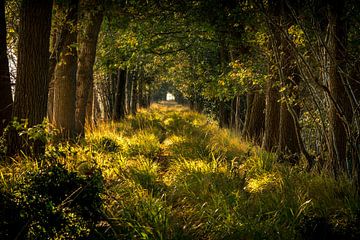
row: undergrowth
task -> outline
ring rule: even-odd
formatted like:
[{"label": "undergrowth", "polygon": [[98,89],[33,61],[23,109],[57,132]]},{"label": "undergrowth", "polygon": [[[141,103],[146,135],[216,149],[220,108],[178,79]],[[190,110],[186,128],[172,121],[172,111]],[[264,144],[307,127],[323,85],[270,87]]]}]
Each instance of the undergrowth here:
[{"label": "undergrowth", "polygon": [[102,124],[92,131],[88,130],[86,140],[77,144],[62,143],[48,144],[45,158],[37,161],[22,156],[3,163],[0,167],[0,238],[9,239],[20,237],[31,239],[360,239],[359,215],[360,203],[353,185],[345,176],[335,181],[327,172],[307,172],[302,165],[294,166],[283,162],[279,164],[276,154],[265,152],[241,140],[239,136],[218,127],[216,123],[202,115],[179,106],[169,107],[154,105],[149,110],[142,110],[135,116],[131,116],[119,123]]}]

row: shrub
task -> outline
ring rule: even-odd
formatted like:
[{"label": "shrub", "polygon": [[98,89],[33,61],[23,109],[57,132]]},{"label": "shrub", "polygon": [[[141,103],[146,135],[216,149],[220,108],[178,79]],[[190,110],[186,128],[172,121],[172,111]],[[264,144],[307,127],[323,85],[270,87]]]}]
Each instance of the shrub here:
[{"label": "shrub", "polygon": [[[7,211],[12,210],[10,221],[2,220],[3,230],[1,230],[3,235],[14,236],[15,231],[29,239],[52,239],[56,238],[65,239],[78,239],[81,237],[88,236],[94,232],[96,225],[101,219],[101,210],[102,202],[100,195],[103,190],[103,179],[100,171],[96,170],[86,176],[79,176],[74,172],[70,172],[61,165],[56,163],[43,167],[39,172],[28,172],[23,182],[16,186],[9,197],[4,197],[5,195],[0,199],[1,204],[4,205],[2,213],[6,214]],[[11,227],[16,225],[23,226],[21,230]]]},{"label": "shrub", "polygon": [[0,239],[15,239],[17,237],[21,239],[24,237],[21,233],[22,228],[26,225],[26,220],[21,214],[21,210],[18,206],[13,196],[8,193],[4,192],[0,192]]}]

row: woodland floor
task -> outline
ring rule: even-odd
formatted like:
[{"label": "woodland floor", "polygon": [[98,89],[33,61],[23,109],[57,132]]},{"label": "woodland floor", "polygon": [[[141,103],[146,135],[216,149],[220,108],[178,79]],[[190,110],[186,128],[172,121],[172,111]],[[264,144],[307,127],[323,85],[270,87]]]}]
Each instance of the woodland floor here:
[{"label": "woodland floor", "polygon": [[[153,104],[149,110],[140,110],[136,116],[131,116],[119,123],[101,124],[95,129],[88,129],[86,141],[74,145],[66,143],[47,146],[47,154],[49,158],[55,158],[69,170],[75,172],[81,176],[91,175],[95,168],[100,170],[104,181],[104,187],[101,197],[102,220],[97,225],[97,239],[356,239],[360,236],[358,223],[359,203],[351,183],[346,180],[335,181],[325,173],[306,172],[302,165],[295,166],[285,163],[279,163],[275,154],[265,152],[227,130],[219,128],[216,122],[201,114],[193,112],[188,109],[173,102],[164,102],[159,104]],[[40,171],[41,167],[27,160],[20,160],[11,165],[3,165],[0,171],[5,186],[14,185],[22,181],[24,171]],[[5,191],[16,193],[15,187],[6,187]]]}]

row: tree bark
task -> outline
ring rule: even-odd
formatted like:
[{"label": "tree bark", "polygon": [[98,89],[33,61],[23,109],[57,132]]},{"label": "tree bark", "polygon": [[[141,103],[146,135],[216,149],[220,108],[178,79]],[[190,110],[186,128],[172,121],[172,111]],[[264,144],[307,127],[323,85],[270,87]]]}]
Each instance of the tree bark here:
[{"label": "tree bark", "polygon": [[68,14],[69,21],[64,26],[65,29],[63,33],[64,43],[61,47],[59,61],[56,65],[54,75],[54,108],[53,110],[54,114],[53,118],[55,127],[60,130],[61,136],[65,139],[72,139],[75,135],[75,110],[76,88],[77,55],[75,45],[77,41],[77,33],[76,29],[78,14],[78,0],[71,0],[68,2],[59,3],[59,11],[63,11]]},{"label": "tree bark", "polygon": [[284,56],[281,60],[279,68],[279,72],[281,81],[281,85],[285,90],[281,92],[281,96],[283,100],[280,106],[280,114],[279,137],[279,146],[278,151],[282,153],[299,154],[301,153],[300,145],[298,137],[299,133],[298,125],[297,123],[300,112],[300,108],[298,104],[297,104],[299,92],[298,91],[300,80],[299,72],[295,62],[295,57],[291,48],[290,44],[288,40],[282,39],[282,47],[284,54],[280,54]]},{"label": "tree bark", "polygon": [[92,129],[94,120],[93,120],[95,116],[94,109],[95,102],[94,100],[95,96],[94,91],[94,87],[93,82],[90,87],[89,94],[86,105],[86,125],[90,127],[90,129]]},{"label": "tree bark", "polygon": [[298,154],[300,153],[300,149],[299,144],[297,137],[297,131],[296,127],[297,127],[294,121],[297,121],[298,115],[299,110],[293,110],[296,114],[296,119],[294,120],[292,115],[289,109],[287,109],[293,106],[289,106],[286,102],[282,102],[284,103],[281,103],[280,112],[280,116],[279,137],[279,147],[278,151],[282,153]]},{"label": "tree bark", "polygon": [[254,92],[254,97],[251,106],[251,111],[249,117],[247,128],[245,130],[245,136],[249,139],[253,140],[256,144],[261,144],[261,140],[263,135],[264,127],[264,123],[265,117],[264,113],[265,103],[265,97],[263,93],[257,92],[255,94]]},{"label": "tree bark", "polygon": [[77,81],[76,96],[76,102],[75,125],[77,135],[84,137],[85,135],[84,127],[85,123],[86,105],[90,90],[90,87],[93,81],[93,68],[95,61],[97,41],[103,17],[103,10],[100,0],[80,0],[79,7],[79,14],[80,30],[78,34],[78,45],[79,43],[78,56]]},{"label": "tree bark", "polygon": [[263,149],[267,151],[271,151],[276,152],[278,149],[279,140],[280,112],[280,96],[279,89],[276,85],[280,80],[280,70],[275,67],[279,67],[280,63],[281,55],[277,53],[279,53],[278,49],[281,48],[281,33],[276,25],[276,23],[279,18],[279,8],[273,1],[270,6],[270,10],[275,19],[274,23],[269,23],[268,28],[270,35],[269,49],[273,49],[272,50],[275,56],[275,59],[270,57],[269,60],[270,65],[269,70],[271,77],[266,84],[266,93],[265,116],[265,123],[264,136],[262,144]]},{"label": "tree bark", "polygon": [[246,136],[248,131],[250,118],[252,109],[252,106],[254,98],[255,93],[247,93],[246,98],[246,111],[244,124],[242,132],[243,135]]},{"label": "tree bark", "polygon": [[346,38],[347,40],[346,24],[343,19],[344,3],[343,1],[329,1],[329,36],[330,36],[328,49],[330,57],[329,82],[329,89],[331,98],[329,112],[329,125],[330,123],[329,136],[330,143],[329,150],[329,155],[335,177],[339,171],[346,170],[346,159],[347,143],[349,131],[349,124],[351,123],[352,115],[351,103],[345,87],[346,79],[346,75],[340,72],[345,71],[346,63]]},{"label": "tree bark", "polygon": [[126,112],[125,100],[126,88],[126,74],[127,70],[122,69],[118,69],[117,82],[116,86],[115,99],[113,110],[112,118],[114,121],[118,121],[125,118]]},{"label": "tree bark", "polygon": [[130,113],[131,99],[131,85],[130,72],[129,68],[127,68],[126,73],[125,96],[125,108],[126,114],[128,114]]},{"label": "tree bark", "polygon": [[2,136],[4,129],[8,124],[11,118],[13,99],[12,101],[11,83],[9,71],[9,65],[7,55],[7,48],[6,37],[7,33],[6,29],[5,12],[5,1],[0,1],[0,97],[1,95],[0,104],[0,136]]},{"label": "tree bark", "polygon": [[131,114],[135,115],[137,111],[138,99],[138,84],[137,73],[134,77],[134,75],[132,75],[132,81],[131,79],[132,85],[132,90],[131,107]]},{"label": "tree bark", "polygon": [[219,123],[220,127],[225,128],[229,128],[231,123],[231,115],[230,102],[226,101],[228,102],[222,101],[220,100],[219,104],[219,108],[218,113]]},{"label": "tree bark", "polygon": [[[27,119],[29,127],[42,123],[47,114],[47,105],[49,78],[49,43],[51,23],[52,1],[48,0],[24,0],[21,2],[19,31],[17,77],[13,111],[12,116],[18,119]],[[9,155],[13,155],[22,151],[26,153],[33,153],[35,156],[43,154],[45,149],[45,142],[41,139],[30,140],[27,135],[20,137],[16,132],[12,131],[9,135],[7,151]]]},{"label": "tree bark", "polygon": [[241,112],[241,98],[240,96],[236,96],[235,101],[234,108],[234,128],[236,133],[240,133],[241,127],[242,127]]},{"label": "tree bark", "polygon": [[276,152],[279,141],[279,132],[280,110],[280,105],[279,101],[280,97],[279,93],[279,89],[275,86],[276,78],[274,75],[267,83],[266,90],[265,118],[264,136],[262,146],[266,151],[272,151]]}]

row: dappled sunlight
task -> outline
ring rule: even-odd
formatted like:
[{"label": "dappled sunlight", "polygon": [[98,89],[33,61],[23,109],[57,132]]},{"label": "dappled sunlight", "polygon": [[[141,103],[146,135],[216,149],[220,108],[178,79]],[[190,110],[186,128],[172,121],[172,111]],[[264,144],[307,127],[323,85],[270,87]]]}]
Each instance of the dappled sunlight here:
[{"label": "dappled sunlight", "polygon": [[[276,154],[266,152],[244,141],[236,134],[221,128],[205,116],[191,111],[185,107],[174,105],[154,104],[149,110],[143,109],[134,116],[129,116],[120,122],[108,124],[102,123],[92,131],[88,130],[85,141],[74,144],[70,143],[48,144],[46,154],[47,158],[53,159],[85,179],[100,171],[103,177],[104,191],[101,196],[103,201],[103,213],[111,220],[108,224],[115,231],[129,237],[144,234],[144,239],[265,239],[269,236],[273,239],[297,239],[301,231],[308,231],[316,225],[317,221],[325,221],[329,226],[336,225],[347,229],[355,223],[360,205],[353,186],[345,177],[336,182],[326,171],[321,174],[308,172],[300,165],[295,167],[285,163],[279,163]],[[4,188],[16,190],[18,182],[25,181],[27,171],[39,172],[47,161],[34,161],[17,157],[11,165],[0,165],[0,179]]]},{"label": "dappled sunlight", "polygon": [[263,191],[270,191],[279,186],[278,178],[279,176],[274,175],[276,174],[268,173],[268,174],[264,174],[255,178],[249,179],[245,187],[245,190],[251,193],[260,193]]}]

